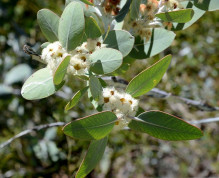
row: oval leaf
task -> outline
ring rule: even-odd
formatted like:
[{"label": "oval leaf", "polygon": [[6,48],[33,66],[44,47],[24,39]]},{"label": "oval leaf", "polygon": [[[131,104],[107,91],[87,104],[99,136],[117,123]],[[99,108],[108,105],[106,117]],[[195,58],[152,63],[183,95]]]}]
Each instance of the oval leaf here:
[{"label": "oval leaf", "polygon": [[91,17],[85,17],[85,31],[87,38],[91,38],[93,39],[97,38],[101,36],[101,30],[99,26],[98,25],[98,24],[94,18],[90,16]]},{"label": "oval leaf", "polygon": [[177,10],[168,12],[164,12],[154,15],[157,17],[161,19],[166,22],[172,22],[185,23],[191,20],[194,14],[194,13],[193,9],[183,9],[181,10]]},{"label": "oval leaf", "polygon": [[156,86],[159,82],[168,68],[169,65],[171,61],[171,55],[168,55],[160,60],[156,63],[143,71],[135,77],[133,78],[129,84],[126,89],[126,92],[130,94],[134,97],[137,97],[142,95],[146,93]]},{"label": "oval leaf", "polygon": [[37,19],[40,27],[44,35],[49,42],[59,41],[58,40],[58,33],[59,19],[60,19],[58,15],[57,15],[51,11],[47,9],[43,9],[39,11],[38,11],[37,15]]},{"label": "oval leaf", "polygon": [[219,4],[218,0],[200,0],[202,1],[198,0],[194,0],[194,4],[197,8],[207,11],[214,11],[219,10]]},{"label": "oval leaf", "polygon": [[136,19],[139,17],[139,12],[141,1],[142,0],[133,0],[130,7],[130,17],[135,20]]},{"label": "oval leaf", "polygon": [[53,81],[55,85],[57,85],[61,84],[65,76],[67,69],[68,66],[71,58],[71,56],[66,56],[60,63],[56,70],[54,74]]},{"label": "oval leaf", "polygon": [[80,139],[91,140],[98,140],[103,138],[110,133],[111,129],[112,130],[115,123],[117,119],[116,115],[111,112],[107,111],[106,112],[102,112],[92,115],[79,119],[78,119],[67,124],[63,129],[64,134],[65,134],[71,137]]},{"label": "oval leaf", "polygon": [[94,100],[98,101],[100,96],[102,95],[102,86],[98,78],[92,75],[91,77],[90,75],[89,81],[89,85],[91,93],[92,96]]},{"label": "oval leaf", "polygon": [[66,8],[65,8],[60,20],[59,25],[58,33],[59,39],[63,47],[68,51],[74,50],[79,44],[81,41],[83,36],[85,25],[84,14],[83,9],[80,3],[78,2],[70,2],[72,3],[68,4]]},{"label": "oval leaf", "polygon": [[96,166],[101,159],[103,155],[107,144],[108,138],[106,137],[100,140],[95,140],[91,141],[91,143],[89,147],[86,155],[82,162],[78,171],[76,175],[76,178],[82,178],[89,174]]},{"label": "oval leaf", "polygon": [[122,63],[123,56],[122,55],[119,51],[114,49],[108,48],[103,48],[101,49],[96,51],[92,54],[91,54],[89,59],[90,59],[92,63],[91,68],[92,71],[97,74],[105,74],[110,73],[114,71],[119,68]]},{"label": "oval leaf", "polygon": [[78,91],[72,98],[70,102],[68,102],[65,108],[66,111],[70,110],[72,108],[79,102],[83,95],[87,92],[88,88],[89,87],[87,87],[83,88],[83,89]]},{"label": "oval leaf", "polygon": [[53,94],[59,89],[61,88],[62,84],[58,85],[60,86],[55,86],[53,82],[53,76],[51,70],[48,68],[44,68],[37,71],[28,78],[24,84],[22,88],[21,93],[24,98],[29,100],[40,99],[45,98]]},{"label": "oval leaf", "polygon": [[153,56],[159,53],[169,47],[173,41],[175,37],[175,33],[171,32],[173,31],[168,31],[162,28],[152,29],[152,36],[150,40],[149,41],[141,40],[141,38],[140,37],[136,37],[135,43],[134,47],[129,55],[132,57],[136,59],[145,59]]},{"label": "oval leaf", "polygon": [[184,8],[188,9],[186,8],[192,8],[194,12],[194,14],[192,18],[189,22],[185,23],[173,23],[173,28],[171,30],[177,31],[178,30],[183,30],[187,28],[197,21],[200,17],[204,15],[205,11],[200,9],[196,7],[189,1],[190,2],[181,2],[181,4]]},{"label": "oval leaf", "polygon": [[136,131],[138,131],[147,133],[152,136],[160,139],[173,141],[182,140],[188,140],[197,139],[203,136],[203,135],[202,131],[198,128],[182,120],[181,119],[166,113],[159,111],[148,111],[150,112],[145,112],[141,114],[137,117],[139,119],[137,120],[132,120],[129,125],[130,128]]},{"label": "oval leaf", "polygon": [[[123,57],[127,56],[129,54],[133,47],[134,43],[134,38],[129,32],[122,30],[113,30],[108,33],[106,38],[104,42],[104,44],[106,44],[108,48],[113,48],[118,50],[122,53]],[[104,36],[103,38],[105,38]]]}]

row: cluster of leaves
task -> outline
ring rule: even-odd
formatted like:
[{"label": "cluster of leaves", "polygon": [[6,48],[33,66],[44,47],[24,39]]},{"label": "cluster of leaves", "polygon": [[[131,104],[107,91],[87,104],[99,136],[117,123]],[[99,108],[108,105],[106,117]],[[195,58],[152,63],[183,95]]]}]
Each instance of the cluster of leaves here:
[{"label": "cluster of leaves", "polygon": [[[90,58],[92,64],[90,70],[90,74],[88,78],[89,82],[87,87],[77,92],[66,106],[67,111],[77,104],[80,99],[86,92],[88,88],[92,95],[91,99],[97,100],[101,94],[102,88],[105,84],[100,77],[110,74],[120,68],[124,59],[127,55],[135,59],[144,59],[155,55],[167,48],[172,42],[175,37],[173,32],[160,28],[153,29],[152,37],[149,42],[143,41],[138,37],[134,38],[129,32],[121,30],[104,31],[101,27],[101,20],[95,13],[84,8],[81,3],[75,2],[71,2],[66,7],[61,17],[46,9],[39,11],[38,16],[38,21],[42,31],[49,42],[60,41],[64,48],[68,51],[73,50],[88,38],[97,38],[102,36],[105,45],[107,43],[107,48],[101,49],[93,53]],[[117,118],[112,112],[106,111],[80,119],[73,121],[65,126],[63,130],[65,134],[79,139],[92,140],[87,154],[81,165],[76,177],[84,177],[93,169],[102,156],[107,142],[107,136],[113,128]],[[139,114],[135,119],[130,122],[129,127],[134,130],[145,132],[160,139],[169,140],[186,140],[199,138],[203,135],[199,129],[171,115],[158,111],[152,111]],[[33,74],[25,83],[22,89],[22,94],[25,99],[40,99],[52,95],[62,87],[64,83],[64,79],[70,58],[66,57],[59,65],[54,75],[51,74],[48,68],[41,69]],[[171,61],[171,56],[168,55],[149,68],[143,71],[132,80],[126,88],[126,92],[130,94],[134,97],[138,97],[146,93],[156,86],[166,71]],[[155,15],[164,21],[170,21],[174,23],[173,30],[179,30],[184,29],[196,21],[200,16],[199,11],[204,11],[206,7],[211,8],[211,4],[207,6],[204,0],[201,5],[194,1],[194,7],[197,11],[190,9],[168,12]],[[121,22],[121,16],[126,17],[122,14],[128,15],[129,11],[135,6],[132,2],[129,6],[125,5],[121,12],[117,17]],[[89,1],[82,2],[92,5]],[[189,1],[186,6],[193,4]]]}]

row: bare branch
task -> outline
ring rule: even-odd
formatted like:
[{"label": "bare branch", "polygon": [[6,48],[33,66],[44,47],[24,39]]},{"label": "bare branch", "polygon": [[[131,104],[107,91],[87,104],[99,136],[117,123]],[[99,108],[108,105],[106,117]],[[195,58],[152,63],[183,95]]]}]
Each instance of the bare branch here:
[{"label": "bare branch", "polygon": [[[158,88],[154,88],[149,92],[147,93],[147,97],[148,96],[155,98],[161,98],[166,99],[172,97],[176,98],[177,99],[182,101],[187,104],[195,107],[200,110],[207,111],[219,111],[219,107],[212,106],[208,104],[207,103],[202,101],[198,101],[190,99],[175,95],[159,89]],[[104,77],[101,79],[106,80],[111,80],[116,83],[120,83],[126,85],[128,85],[128,81],[125,80],[121,78],[115,77]]]},{"label": "bare branch", "polygon": [[213,122],[219,122],[219,117],[215,118],[210,118],[199,120],[193,121],[189,121],[189,123],[197,125],[196,124],[210,123]]},{"label": "bare branch", "polygon": [[57,123],[53,123],[42,125],[36,126],[30,129],[25,130],[16,135],[5,142],[4,141],[1,145],[0,143],[0,149],[1,149],[8,145],[13,141],[16,139],[28,134],[34,131],[37,131],[48,128],[62,126],[66,124],[63,122],[55,122]]}]

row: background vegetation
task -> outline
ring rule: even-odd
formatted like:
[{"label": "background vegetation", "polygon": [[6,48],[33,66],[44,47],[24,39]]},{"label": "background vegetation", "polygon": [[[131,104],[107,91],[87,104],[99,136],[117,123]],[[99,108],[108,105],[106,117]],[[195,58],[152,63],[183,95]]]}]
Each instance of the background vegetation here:
[{"label": "background vegetation", "polygon": [[[78,79],[72,82],[73,92],[68,88],[64,88],[65,91],[39,101],[27,101],[21,97],[20,92],[23,80],[11,81],[10,72],[13,67],[19,64],[28,64],[27,71],[18,71],[17,76],[24,75],[29,76],[31,72],[39,68],[39,63],[34,61],[22,51],[23,44],[30,43],[36,51],[40,52],[40,46],[45,40],[37,24],[36,17],[38,9],[48,8],[60,14],[64,6],[64,1],[58,0],[1,0],[0,5],[0,143],[5,141],[19,132],[37,125],[61,121],[66,122],[95,112],[85,96],[77,107],[67,113],[63,113],[63,109],[68,100],[63,100],[60,96],[70,98],[82,83]],[[108,147],[100,164],[88,177],[139,177],[219,177],[219,127],[218,123],[200,124],[205,136],[198,140],[193,141],[173,142],[161,141],[144,134],[126,131],[111,134]],[[177,32],[177,36],[172,46],[159,55],[153,58],[134,62],[129,70],[122,76],[128,80],[166,54],[172,53],[173,57],[171,67],[157,87],[173,94],[196,100],[200,100],[214,106],[219,106],[219,47],[218,43],[219,33],[219,11],[207,13],[197,22],[185,31]],[[8,146],[0,150],[0,177],[66,177],[73,174],[79,166],[79,162],[88,146],[88,142],[70,139],[63,135],[60,127],[36,132],[18,139]],[[190,106],[173,97],[167,98],[156,98],[149,96],[144,96],[141,106],[146,110],[154,110],[158,109],[175,115],[187,120],[199,120],[204,118],[219,117],[218,111],[204,111]],[[5,92],[5,86],[13,88],[10,93]]]}]

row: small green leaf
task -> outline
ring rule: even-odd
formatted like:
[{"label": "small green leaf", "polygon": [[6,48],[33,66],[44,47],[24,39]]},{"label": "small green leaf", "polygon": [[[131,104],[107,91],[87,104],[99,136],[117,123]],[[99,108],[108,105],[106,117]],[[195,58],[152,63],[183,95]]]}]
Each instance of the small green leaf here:
[{"label": "small green leaf", "polygon": [[55,85],[60,85],[58,84],[62,83],[63,80],[67,71],[67,68],[69,64],[71,57],[72,56],[66,56],[60,63],[55,72],[53,77],[53,81]]},{"label": "small green leaf", "polygon": [[107,111],[106,112],[102,112],[92,115],[79,119],[78,119],[67,124],[63,129],[64,134],[65,134],[71,137],[79,139],[92,140],[98,140],[103,138],[110,133],[111,129],[112,130],[115,123],[117,119],[116,115],[111,112]]},{"label": "small green leaf", "polygon": [[143,40],[142,41],[140,37],[136,37],[134,47],[129,55],[130,56],[136,59],[145,59],[153,56],[159,53],[169,47],[173,41],[175,37],[175,33],[174,33],[171,31],[166,30],[162,28],[157,28],[152,30],[152,35],[150,40],[149,41]]},{"label": "small green leaf", "polygon": [[63,86],[63,83],[58,86],[55,86],[53,82],[53,78],[52,71],[48,68],[44,68],[37,71],[28,78],[24,84],[22,88],[21,93],[24,98],[28,100],[32,100],[45,98],[53,94],[59,89]]},{"label": "small green leaf", "polygon": [[8,72],[7,72],[5,77],[4,79],[4,83],[9,84],[7,85],[11,85],[15,83],[22,82],[25,80],[31,75],[32,71],[31,67],[29,65],[25,64],[20,64],[14,67]]},{"label": "small green leaf", "polygon": [[87,87],[83,88],[83,89],[78,91],[72,98],[70,102],[68,102],[65,108],[66,111],[70,110],[72,108],[79,102],[82,97],[87,91],[89,87]]},{"label": "small green leaf", "polygon": [[66,8],[65,8],[60,20],[59,25],[58,33],[59,39],[63,47],[68,51],[74,50],[79,44],[81,41],[84,33],[85,23],[83,8],[79,2],[72,2],[68,4]]},{"label": "small green leaf", "polygon": [[89,174],[96,166],[101,159],[103,155],[107,144],[108,138],[106,137],[100,140],[95,140],[91,141],[91,143],[89,147],[86,155],[82,162],[78,171],[76,175],[76,178],[83,178]]},{"label": "small green leaf", "polygon": [[177,31],[178,30],[183,30],[187,28],[197,21],[200,17],[204,15],[205,11],[198,8],[193,5],[191,1],[184,1],[186,2],[181,2],[181,4],[185,9],[192,8],[194,12],[194,14],[192,18],[189,22],[185,23],[173,23],[173,28],[171,30]]},{"label": "small green leaf", "polygon": [[191,20],[194,14],[194,13],[193,9],[180,9],[182,10],[177,10],[168,12],[164,12],[154,15],[157,17],[161,19],[166,22],[172,22],[185,23]]},{"label": "small green leaf", "polygon": [[182,120],[181,119],[166,113],[159,111],[150,111],[142,113],[136,118],[140,120],[133,120],[129,123],[129,127],[134,130],[137,131],[148,133],[150,135],[159,139],[174,141],[181,140],[188,140],[197,139],[203,136],[203,135],[202,131],[198,128]]},{"label": "small green leaf", "polygon": [[197,8],[207,11],[214,11],[219,10],[219,1],[217,0],[200,0],[202,1],[198,0],[194,0],[194,4]]},{"label": "small green leaf", "polygon": [[90,16],[91,17],[85,17],[85,31],[87,38],[91,38],[93,39],[97,38],[101,36],[101,30],[99,26],[98,25],[98,24],[94,18]]},{"label": "small green leaf", "polygon": [[106,40],[105,37],[105,36],[103,37],[105,40],[104,39],[104,44],[106,44],[108,48],[113,48],[119,50],[123,55],[123,57],[127,56],[129,54],[133,47],[134,43],[134,38],[129,32],[122,30],[111,30],[107,35]]},{"label": "small green leaf", "polygon": [[91,69],[94,73],[99,74],[105,74],[110,73],[114,71],[119,68],[122,63],[123,56],[122,56],[121,52],[120,52],[117,50],[109,48],[103,48],[96,51],[92,54],[91,54],[89,59],[90,59],[92,63],[91,65]]},{"label": "small green leaf", "polygon": [[146,93],[156,86],[159,82],[168,68],[169,65],[171,61],[171,55],[168,55],[160,60],[156,63],[143,71],[135,77],[133,78],[129,84],[126,89],[126,92],[130,94],[134,97],[137,97],[142,95]]},{"label": "small green leaf", "polygon": [[91,93],[92,96],[94,100],[98,101],[100,96],[102,95],[102,86],[98,78],[92,75],[91,75],[89,79],[89,85]]},{"label": "small green leaf", "polygon": [[59,41],[58,40],[58,33],[59,19],[60,19],[58,15],[57,15],[51,11],[47,9],[43,9],[39,11],[38,11],[37,15],[37,19],[40,27],[44,35],[49,42]]}]

